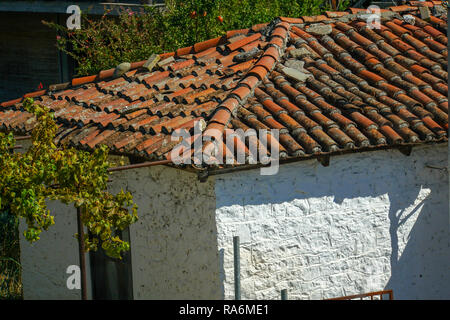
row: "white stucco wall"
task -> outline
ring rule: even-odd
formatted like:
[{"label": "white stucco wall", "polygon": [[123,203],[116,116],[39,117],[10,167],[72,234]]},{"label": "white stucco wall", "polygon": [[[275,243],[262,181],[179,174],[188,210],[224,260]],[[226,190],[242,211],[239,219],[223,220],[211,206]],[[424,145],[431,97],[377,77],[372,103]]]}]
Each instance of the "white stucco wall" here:
[{"label": "white stucco wall", "polygon": [[224,299],[234,299],[233,268],[233,235],[239,235],[241,244],[241,287],[243,299],[279,299],[281,289],[288,289],[290,299],[323,299],[393,288],[395,299],[450,299],[450,251],[448,175],[445,170],[427,168],[426,164],[441,167],[447,167],[447,144],[427,146],[415,147],[408,158],[396,150],[368,152],[332,157],[328,167],[324,167],[315,160],[282,165],[278,174],[271,176],[261,176],[258,169],[216,176],[215,184],[218,245],[221,258],[221,278]]},{"label": "white stucco wall", "polygon": [[[395,299],[450,299],[450,262],[448,173],[443,170],[433,169],[425,166],[446,167],[448,144],[414,147],[411,157],[407,157],[395,150],[355,154],[333,157],[328,168],[314,160],[282,165],[278,174],[273,176],[260,176],[257,169],[209,177],[206,183],[200,183],[195,174],[162,166],[114,172],[111,176],[110,191],[117,192],[122,188],[131,192],[139,207],[139,221],[130,228],[134,299],[234,299],[232,237],[239,234],[241,241],[242,298],[247,299],[279,299],[280,289],[289,289],[289,299],[320,299],[393,288]],[[78,264],[78,246],[73,236],[76,232],[76,209],[53,201],[49,207],[57,222],[32,246],[21,237],[21,257],[24,299],[80,299],[80,290],[67,290],[67,266]],[[22,221],[20,231],[25,229]]]},{"label": "white stucco wall", "polygon": [[[206,183],[200,183],[195,174],[163,166],[113,172],[108,190],[116,194],[121,188],[132,193],[139,207],[138,212],[139,220],[130,227],[130,234],[133,292],[134,299],[221,299],[221,294],[215,213],[214,178],[209,179]],[[80,290],[69,290],[66,285],[67,277],[66,270],[69,265],[78,265],[78,246],[74,235],[77,231],[76,210],[73,206],[67,206],[59,202],[50,202],[49,207],[50,211],[55,217],[55,224],[48,231],[42,232],[41,239],[31,246],[21,235],[21,257],[24,299],[80,299]],[[86,255],[88,272],[89,297],[92,297],[89,269],[89,255]],[[22,220],[19,228],[21,233],[26,229]]]},{"label": "white stucco wall", "polygon": [[[67,286],[67,280],[73,273],[67,274],[67,268],[72,265],[79,265],[78,242],[74,235],[77,233],[77,213],[74,205],[66,205],[58,201],[52,201],[48,203],[48,208],[54,217],[55,224],[46,231],[42,232],[39,240],[31,244],[23,237],[23,231],[26,230],[26,223],[22,218],[19,225],[20,239],[20,262],[22,266],[22,282],[24,299],[39,300],[81,300],[81,289],[69,289]],[[86,255],[88,298],[91,298],[91,293],[89,259],[89,255]]]},{"label": "white stucco wall", "polygon": [[195,174],[163,166],[150,167],[114,172],[111,176],[112,181],[110,191],[117,193],[121,188],[132,193],[135,201],[139,207],[138,212],[139,220],[130,227],[131,257],[133,277],[133,299],[221,299],[219,275],[219,258],[217,248],[217,236],[215,216],[214,178],[204,183],[199,182]]}]

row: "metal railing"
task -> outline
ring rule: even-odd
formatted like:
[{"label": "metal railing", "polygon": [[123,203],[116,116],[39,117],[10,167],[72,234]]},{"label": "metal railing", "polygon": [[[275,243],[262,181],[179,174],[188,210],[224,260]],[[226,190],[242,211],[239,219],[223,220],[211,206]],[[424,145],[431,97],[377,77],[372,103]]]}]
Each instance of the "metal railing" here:
[{"label": "metal railing", "polygon": [[371,292],[367,293],[354,295],[340,297],[336,298],[326,299],[324,300],[358,300],[356,299],[363,300],[393,300],[393,291],[391,290],[385,290],[381,291]]}]

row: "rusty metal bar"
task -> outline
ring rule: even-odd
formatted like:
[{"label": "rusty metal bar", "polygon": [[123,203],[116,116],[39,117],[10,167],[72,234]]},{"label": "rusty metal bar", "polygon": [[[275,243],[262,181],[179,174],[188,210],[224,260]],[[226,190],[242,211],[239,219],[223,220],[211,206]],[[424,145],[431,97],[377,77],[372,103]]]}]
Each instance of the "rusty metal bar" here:
[{"label": "rusty metal bar", "polygon": [[389,300],[393,300],[393,291],[391,290],[385,290],[381,291],[371,292],[368,293],[353,295],[335,298],[327,299],[324,300],[349,300],[358,299],[363,300],[363,298],[368,297],[370,297],[372,301],[373,299],[373,297],[376,296],[380,296],[380,300],[383,300],[383,295],[389,295]]},{"label": "rusty metal bar", "polygon": [[234,278],[235,296],[235,300],[241,300],[241,294],[240,273],[240,241],[239,236],[234,236],[233,238],[234,264]]},{"label": "rusty metal bar", "polygon": [[389,299],[390,300],[394,300],[393,294],[393,290],[388,290],[389,292],[388,291]]},{"label": "rusty metal bar", "polygon": [[15,137],[13,138],[17,141],[23,140],[30,139],[33,137],[30,135],[26,135],[28,136],[21,136]]},{"label": "rusty metal bar", "polygon": [[84,236],[84,231],[83,224],[81,218],[81,208],[77,208],[77,221],[78,233],[79,253],[79,257],[81,277],[81,299],[83,300],[87,300],[87,286],[86,263],[85,255]]},{"label": "rusty metal bar", "polygon": [[135,164],[128,165],[116,167],[109,168],[108,171],[109,172],[119,171],[131,169],[146,167],[154,166],[159,165],[163,165],[172,163],[172,161],[170,160],[161,160],[159,161],[152,161]]}]

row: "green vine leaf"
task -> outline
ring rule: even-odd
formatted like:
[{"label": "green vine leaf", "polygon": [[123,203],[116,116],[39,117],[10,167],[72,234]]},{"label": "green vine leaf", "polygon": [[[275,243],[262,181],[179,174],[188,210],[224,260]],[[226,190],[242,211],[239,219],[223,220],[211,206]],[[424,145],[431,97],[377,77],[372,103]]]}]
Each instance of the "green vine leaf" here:
[{"label": "green vine leaf", "polygon": [[70,148],[58,147],[53,143],[57,128],[53,118],[53,114],[45,107],[35,103],[30,97],[23,102],[24,109],[35,115],[38,125],[33,129],[31,147],[24,153],[11,153],[15,143],[12,133],[0,133],[0,170],[2,177],[0,184],[0,211],[8,207],[10,213],[17,217],[25,219],[28,228],[24,232],[24,237],[30,242],[39,241],[41,232],[47,230],[55,223],[55,219],[47,209],[46,200],[58,200],[66,204],[72,204],[76,207],[82,209],[81,221],[89,229],[89,234],[83,239],[86,250],[97,250],[99,242],[108,256],[120,259],[123,252],[129,250],[129,244],[116,236],[116,232],[123,230],[133,223],[137,221],[137,205],[133,202],[131,193],[121,191],[115,195],[107,192],[108,170],[110,164],[108,160],[108,150],[107,146],[102,146],[91,153]]}]

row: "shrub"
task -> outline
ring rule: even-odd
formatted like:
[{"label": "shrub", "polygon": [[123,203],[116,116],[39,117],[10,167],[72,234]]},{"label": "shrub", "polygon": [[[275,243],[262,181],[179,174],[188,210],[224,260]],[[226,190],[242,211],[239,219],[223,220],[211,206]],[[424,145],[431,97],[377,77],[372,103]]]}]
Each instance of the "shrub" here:
[{"label": "shrub", "polygon": [[0,211],[0,299],[22,299],[21,271],[20,258],[20,251],[18,231],[18,219],[10,214],[6,211]]},{"label": "shrub", "polygon": [[0,182],[0,212],[7,211],[15,219],[23,219],[27,225],[27,229],[23,232],[24,238],[31,243],[40,239],[40,234],[54,224],[54,218],[47,207],[46,200],[58,200],[66,204],[73,203],[75,207],[81,209],[81,221],[87,228],[89,232],[79,241],[84,241],[86,250],[96,250],[100,245],[107,255],[114,258],[121,258],[121,253],[129,250],[129,243],[116,236],[116,231],[121,231],[137,220],[137,207],[132,200],[132,195],[128,192],[121,191],[115,195],[107,192],[108,168],[111,164],[108,160],[108,149],[103,145],[91,153],[64,146],[58,147],[53,143],[57,128],[53,115],[47,107],[36,104],[31,98],[26,98],[23,103],[23,108],[34,115],[38,122],[32,132],[32,145],[23,153],[13,153],[15,141],[11,131],[7,134],[0,132],[0,171],[2,175]]},{"label": "shrub", "polygon": [[[65,27],[51,22],[42,22],[58,31],[57,47],[71,56],[78,65],[76,71],[78,76],[95,74],[102,70],[109,69],[123,62],[141,61],[146,59],[153,53],[169,52],[202,41],[223,35],[226,31],[251,27],[256,24],[269,22],[277,16],[298,17],[304,15],[317,15],[330,8],[329,2],[320,0],[186,0],[166,0],[166,9],[147,7],[138,14],[121,7],[118,17],[111,15],[112,9],[106,10],[104,15],[96,19],[82,13],[82,30],[69,30]],[[347,5],[348,0],[340,1],[340,11]]]}]

